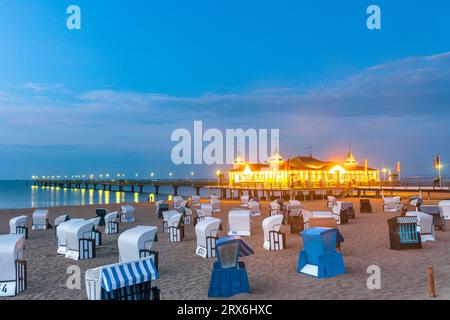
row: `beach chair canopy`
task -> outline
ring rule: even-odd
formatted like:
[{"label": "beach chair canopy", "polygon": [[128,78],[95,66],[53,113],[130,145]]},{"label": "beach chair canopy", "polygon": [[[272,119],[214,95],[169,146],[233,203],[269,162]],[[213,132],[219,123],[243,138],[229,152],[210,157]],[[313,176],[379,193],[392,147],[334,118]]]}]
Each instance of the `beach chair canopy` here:
[{"label": "beach chair canopy", "polygon": [[111,212],[105,215],[104,220],[105,218],[105,223],[108,224],[109,222],[113,222],[117,220],[118,214],[118,212],[114,211],[116,212]]},{"label": "beach chair canopy", "polygon": [[172,215],[168,218],[167,223],[168,223],[168,227],[178,227],[182,222],[182,214],[177,212],[177,214]]},{"label": "beach chair canopy", "polygon": [[440,206],[443,212],[445,219],[450,219],[450,200],[443,200],[439,202],[439,206]]},{"label": "beach chair canopy", "polygon": [[0,282],[5,281],[14,281],[16,278],[16,260],[23,258],[23,253],[25,240],[25,236],[21,234],[12,234],[8,235],[0,235]]},{"label": "beach chair canopy", "polygon": [[163,214],[163,221],[164,221],[168,223],[170,218],[173,216],[178,215],[179,215],[179,212],[175,210],[167,210],[169,211],[164,211]]},{"label": "beach chair canopy", "polygon": [[270,201],[270,206],[272,210],[280,210],[281,208],[280,204],[276,201],[272,201],[271,203]]},{"label": "beach chair canopy", "polygon": [[217,201],[220,197],[219,196],[215,194],[211,194],[210,197],[211,200],[216,199]]},{"label": "beach chair canopy", "polygon": [[153,241],[157,241],[157,227],[153,226],[137,226],[121,233],[118,239],[119,257],[119,262],[125,262],[132,261],[140,259],[140,250],[151,250],[153,245]]},{"label": "beach chair canopy", "polygon": [[406,216],[417,217],[419,228],[420,226],[420,233],[423,234],[429,234],[433,233],[433,227],[434,229],[433,222],[433,218],[431,215],[418,211],[410,211],[405,214]]},{"label": "beach chair canopy", "polygon": [[99,226],[102,218],[101,217],[97,217],[95,218],[89,219],[88,221],[92,223],[96,230]]},{"label": "beach chair canopy", "polygon": [[222,268],[230,268],[237,267],[238,258],[248,256],[254,254],[254,252],[250,245],[243,240],[240,236],[228,236],[220,238],[216,241],[216,248],[219,262]]},{"label": "beach chair canopy", "polygon": [[121,214],[124,214],[129,216],[133,216],[134,212],[135,212],[135,208],[132,206],[126,205],[128,206],[121,206]]},{"label": "beach chair canopy", "polygon": [[383,197],[383,202],[386,203],[400,203],[401,199],[400,200],[400,196],[397,196],[393,197]]},{"label": "beach chair canopy", "polygon": [[196,212],[197,216],[201,216],[210,217],[212,216],[212,209],[202,208],[198,209],[196,209]]},{"label": "beach chair canopy", "polygon": [[56,230],[58,246],[66,246],[67,244],[67,230],[70,230],[72,224],[75,224],[81,221],[86,221],[83,219],[72,219],[67,221],[59,223],[57,230]]},{"label": "beach chair canopy", "polygon": [[192,205],[193,204],[199,204],[201,199],[200,196],[196,195],[195,195],[191,196]]},{"label": "beach chair canopy", "polygon": [[249,236],[250,234],[251,229],[250,222],[250,210],[242,210],[236,209],[238,210],[230,210],[228,216],[230,236],[235,234],[240,235],[245,235]]},{"label": "beach chair canopy", "polygon": [[327,201],[331,202],[335,202],[336,201],[336,197],[332,196],[327,196]]},{"label": "beach chair canopy", "polygon": [[92,230],[94,229],[94,225],[92,221],[81,220],[67,226],[66,232],[66,236],[67,250],[79,251],[79,240],[83,238],[90,239],[92,238]]},{"label": "beach chair canopy", "polygon": [[197,241],[197,246],[207,247],[206,246],[206,238],[209,237],[217,237],[218,232],[221,228],[221,220],[217,218],[211,217],[207,217],[203,220],[198,222],[196,226],[195,225],[195,230]]},{"label": "beach chair canopy", "polygon": [[[93,281],[99,281],[99,286],[96,285],[96,289],[100,290],[101,288],[107,292],[111,292],[117,289],[124,288],[158,279],[158,274],[152,257],[145,258],[133,261],[107,265],[94,269],[87,270],[86,275],[86,283]],[[88,292],[88,298],[91,299],[99,300],[101,296],[99,293],[90,292],[88,284],[86,285]]]},{"label": "beach chair canopy", "polygon": [[54,220],[54,223],[55,227],[60,225],[60,224],[69,220],[70,220],[70,215],[66,214],[59,216]]},{"label": "beach chair canopy", "polygon": [[270,241],[269,231],[274,231],[279,232],[282,223],[284,218],[283,215],[274,215],[269,217],[268,217],[263,220],[262,224],[264,235],[264,241]]},{"label": "beach chair canopy", "polygon": [[441,217],[445,216],[443,214],[442,208],[438,205],[421,205],[420,209],[420,213],[421,212],[432,215],[438,215]]},{"label": "beach chair canopy", "polygon": [[22,216],[13,217],[9,222],[10,228],[10,234],[16,234],[16,228],[19,227],[26,227],[28,222],[28,216],[24,215],[20,215]]},{"label": "beach chair canopy", "polygon": [[32,221],[33,225],[47,225],[47,221],[49,213],[49,211],[47,210],[35,210],[32,215]]},{"label": "beach chair canopy", "polygon": [[335,252],[336,244],[337,233],[337,229],[329,228],[316,227],[305,230],[301,233],[304,250],[308,252],[308,259],[312,264],[317,265],[319,264],[319,257],[322,255],[331,254]]}]

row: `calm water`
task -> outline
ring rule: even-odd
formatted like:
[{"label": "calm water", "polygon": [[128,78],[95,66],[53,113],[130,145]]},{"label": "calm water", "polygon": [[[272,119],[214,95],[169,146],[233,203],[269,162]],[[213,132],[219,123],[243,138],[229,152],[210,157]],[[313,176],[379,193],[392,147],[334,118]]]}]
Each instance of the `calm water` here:
[{"label": "calm water", "polygon": [[[158,200],[167,199],[173,190],[168,187],[161,187],[159,196],[155,196],[153,187],[144,188],[144,193],[141,194],[137,193],[113,191],[74,189],[65,189],[57,187],[41,187],[33,186],[31,181],[0,181],[0,209],[25,208],[53,207],[62,206],[97,204],[132,203],[147,202],[150,197],[154,197]],[[190,196],[195,193],[193,188],[185,187],[181,187],[178,193],[185,196]],[[208,192],[202,189],[202,196],[207,196]]]}]

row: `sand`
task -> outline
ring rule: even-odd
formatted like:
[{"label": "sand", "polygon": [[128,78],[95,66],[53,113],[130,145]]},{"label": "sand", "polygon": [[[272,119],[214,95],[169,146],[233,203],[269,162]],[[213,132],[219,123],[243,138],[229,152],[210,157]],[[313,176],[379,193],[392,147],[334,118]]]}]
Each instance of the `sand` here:
[{"label": "sand", "polygon": [[[262,202],[262,216],[252,218],[252,236],[246,238],[256,252],[253,256],[243,258],[247,268],[252,294],[237,295],[231,299],[428,299],[427,284],[427,266],[434,266],[436,283],[437,299],[450,299],[450,232],[437,231],[437,242],[424,242],[422,250],[395,251],[389,249],[387,219],[396,215],[395,213],[383,213],[380,199],[371,200],[375,213],[359,214],[359,199],[345,199],[354,202],[356,211],[356,219],[338,227],[346,240],[341,247],[348,274],[329,279],[318,279],[296,272],[298,254],[302,247],[300,235],[292,234],[286,228],[288,248],[284,251],[270,252],[263,249],[262,219],[269,215],[269,203]],[[26,243],[25,259],[28,264],[28,290],[11,299],[81,300],[87,298],[84,286],[84,273],[87,269],[118,262],[117,235],[107,235],[103,233],[103,245],[97,248],[97,255],[95,259],[79,261],[70,260],[56,254],[57,248],[54,229],[36,231],[30,231],[30,236]],[[195,255],[196,243],[194,227],[190,225],[185,226],[186,236],[184,241],[176,243],[169,243],[167,234],[162,233],[162,221],[158,219],[154,211],[154,204],[133,204],[136,208],[136,223],[120,224],[121,231],[139,225],[157,225],[159,241],[153,247],[159,251],[159,270],[160,278],[157,283],[161,290],[162,299],[208,299],[207,294],[213,260],[207,260]],[[106,207],[112,210],[118,210],[119,204],[50,208],[51,223],[58,216],[64,213],[70,214],[72,218],[94,218],[96,207]],[[10,218],[22,214],[31,216],[33,209],[0,210],[0,234],[5,234],[9,232],[8,222]],[[67,268],[72,265],[78,265],[82,271],[82,289],[67,289],[66,282],[68,277]],[[371,290],[367,288],[367,267],[374,264],[381,268],[381,290]],[[221,204],[221,213],[214,215],[221,218],[224,228],[222,235],[228,230],[227,217],[228,211],[232,208],[238,206],[238,202],[223,200]],[[307,210],[326,210],[326,201],[317,200],[303,202]],[[437,201],[424,201],[429,204]]]}]

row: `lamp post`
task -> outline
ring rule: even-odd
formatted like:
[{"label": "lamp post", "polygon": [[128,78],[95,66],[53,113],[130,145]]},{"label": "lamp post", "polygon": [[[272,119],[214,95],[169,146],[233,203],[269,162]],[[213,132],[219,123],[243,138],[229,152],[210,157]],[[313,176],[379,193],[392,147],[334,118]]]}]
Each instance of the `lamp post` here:
[{"label": "lamp post", "polygon": [[173,173],[171,172],[169,172],[169,178],[170,176],[169,180],[170,178],[170,182],[172,182],[172,177]]},{"label": "lamp post", "polygon": [[152,171],[150,174],[151,179],[152,181],[154,177],[154,173]]},{"label": "lamp post", "polygon": [[191,176],[192,184],[194,184],[194,174],[193,170],[190,174]]}]

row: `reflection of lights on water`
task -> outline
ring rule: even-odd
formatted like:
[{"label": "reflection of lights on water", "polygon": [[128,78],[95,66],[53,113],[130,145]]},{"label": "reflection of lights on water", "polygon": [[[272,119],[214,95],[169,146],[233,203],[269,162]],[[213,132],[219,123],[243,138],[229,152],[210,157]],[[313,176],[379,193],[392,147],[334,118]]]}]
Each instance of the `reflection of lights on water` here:
[{"label": "reflection of lights on water", "polygon": [[150,194],[149,197],[149,202],[154,202],[155,200],[155,195],[154,194]]},{"label": "reflection of lights on water", "polygon": [[105,204],[109,204],[110,202],[110,191],[106,190],[105,193]]},{"label": "reflection of lights on water", "polygon": [[116,203],[120,203],[121,196],[120,192],[116,192]]},{"label": "reflection of lights on water", "polygon": [[139,203],[139,193],[134,193],[134,201],[135,203]]},{"label": "reflection of lights on water", "polygon": [[98,199],[99,197],[98,202],[99,204],[103,204],[103,190],[99,190],[98,195]]},{"label": "reflection of lights on water", "polygon": [[89,191],[89,203],[90,205],[94,204],[94,191],[95,190],[91,189]]},{"label": "reflection of lights on water", "polygon": [[82,189],[81,192],[81,205],[85,205],[85,189]]}]

